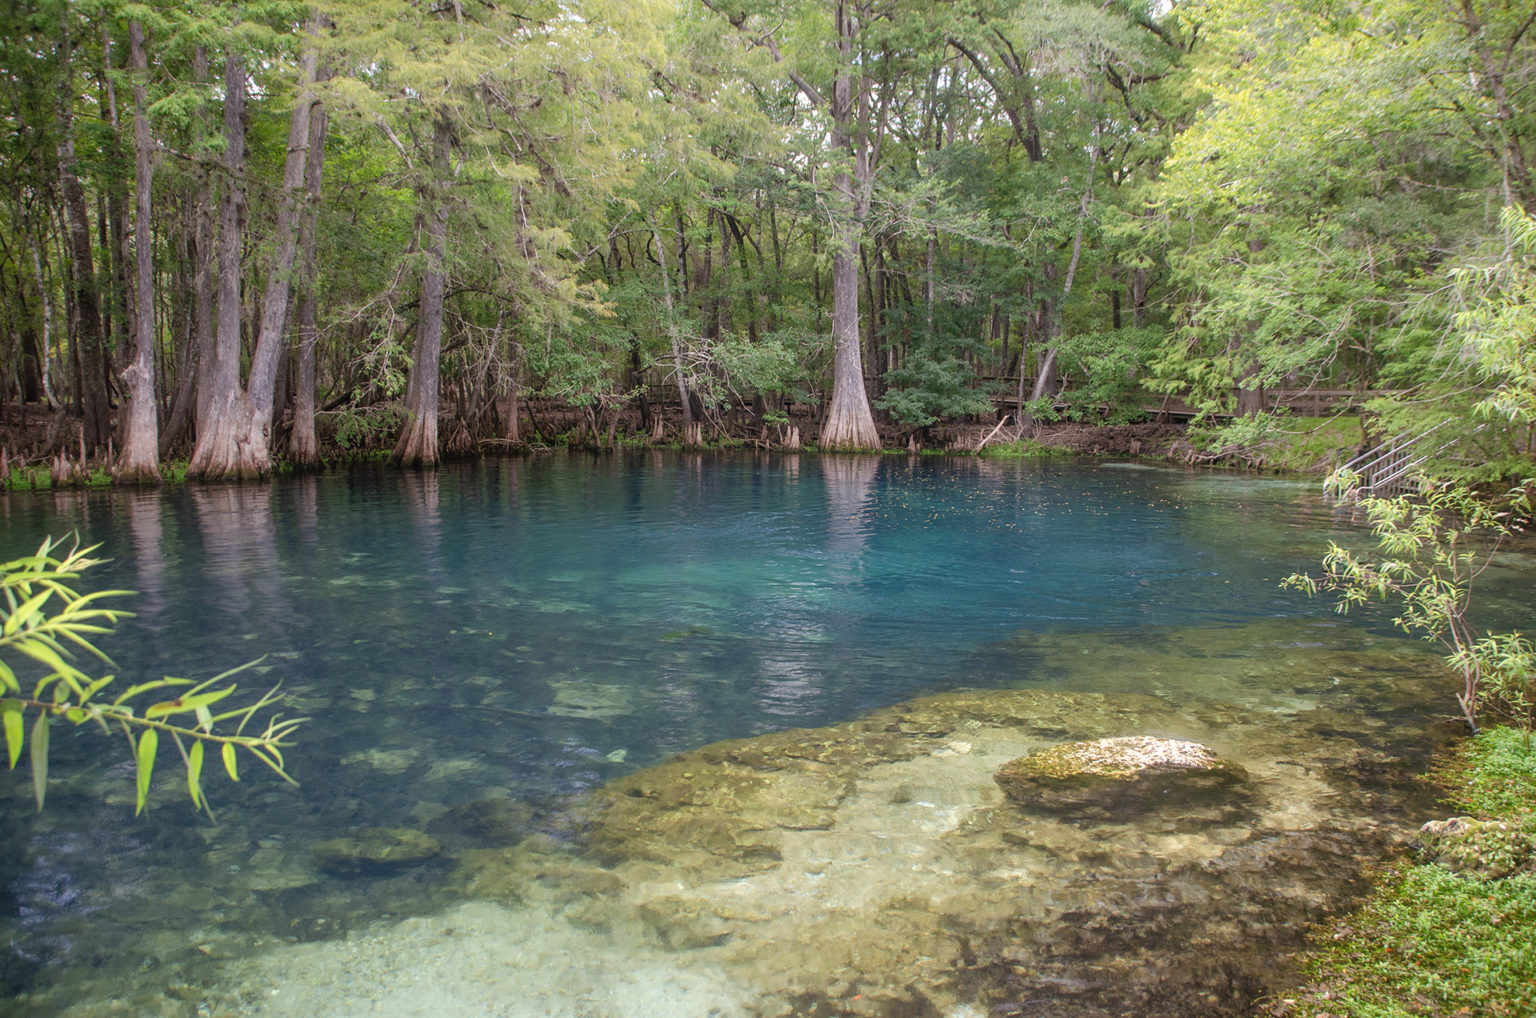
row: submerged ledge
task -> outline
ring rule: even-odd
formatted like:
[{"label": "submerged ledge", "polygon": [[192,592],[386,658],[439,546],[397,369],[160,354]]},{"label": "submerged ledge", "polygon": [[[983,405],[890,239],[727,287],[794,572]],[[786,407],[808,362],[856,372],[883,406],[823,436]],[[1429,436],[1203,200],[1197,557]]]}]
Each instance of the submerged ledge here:
[{"label": "submerged ledge", "polygon": [[[1425,731],[1334,698],[1281,710],[1242,709],[1227,703],[1176,703],[1156,696],[1013,690],[952,693],[913,700],[840,725],[714,743],[618,779],[536,820],[516,844],[457,848],[450,880],[468,900],[440,914],[373,926],[340,940],[292,945],[227,965],[201,1008],[214,1015],[671,1016],[903,1015],[1212,1016],[1245,1014],[1254,998],[1288,985],[1290,953],[1303,947],[1305,927],[1361,893],[1371,864],[1410,837],[1431,797],[1412,786],[1426,743]],[[1239,792],[1169,809],[1075,816],[1008,800],[993,778],[1000,766],[1028,753],[1075,740],[1146,735],[1199,742],[1246,773]],[[1348,670],[1335,651],[1326,667]]]}]

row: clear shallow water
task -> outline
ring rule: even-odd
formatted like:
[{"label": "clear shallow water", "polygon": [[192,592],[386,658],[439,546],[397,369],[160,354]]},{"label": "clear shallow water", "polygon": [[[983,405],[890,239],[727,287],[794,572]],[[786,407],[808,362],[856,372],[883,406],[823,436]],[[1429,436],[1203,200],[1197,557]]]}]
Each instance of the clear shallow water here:
[{"label": "clear shallow water", "polygon": [[[314,878],[306,846],[358,826],[421,827],[451,805],[502,795],[544,803],[716,739],[832,723],[921,694],[963,687],[1050,686],[1066,673],[1044,658],[1039,643],[1136,644],[1180,628],[1294,623],[1299,642],[1337,631],[1327,606],[1277,589],[1279,577],[1314,564],[1328,536],[1351,531],[1310,485],[1112,464],[1064,465],[900,458],[647,456],[547,458],[455,466],[427,475],[364,471],[257,486],[0,497],[0,556],[29,552],[43,535],[74,529],[113,557],[91,584],[135,589],[135,616],[107,644],[121,675],[204,674],[265,654],[260,681],[281,682],[312,721],[288,756],[299,790],[254,774],[239,786],[209,782],[223,826],[195,823],[167,762],[151,818],[132,822],[129,772],[90,735],[55,739],[55,782],[46,814],[30,817],[25,774],[4,777],[10,825],[0,858],[7,995],[85,979],[170,964],[190,951],[228,958],[272,940],[326,938],[380,916],[423,912],[441,904],[445,862],[384,882]],[[1097,692],[1185,691],[1253,704],[1284,701],[1292,689],[1164,674],[1108,669],[1091,682]]]}]

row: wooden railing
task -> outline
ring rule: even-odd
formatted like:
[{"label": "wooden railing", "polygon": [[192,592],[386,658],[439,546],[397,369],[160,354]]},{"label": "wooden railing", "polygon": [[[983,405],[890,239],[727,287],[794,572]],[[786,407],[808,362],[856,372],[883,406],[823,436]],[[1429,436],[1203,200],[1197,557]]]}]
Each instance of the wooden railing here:
[{"label": "wooden railing", "polygon": [[[1263,408],[1272,412],[1282,410],[1304,417],[1322,417],[1361,407],[1368,400],[1393,394],[1388,390],[1375,390],[1296,388],[1294,389],[1263,389]],[[1187,420],[1200,414],[1198,409],[1179,395],[1170,395],[1155,404],[1144,405],[1141,409],[1149,414],[1175,420]],[[991,398],[1000,409],[1016,405],[1019,379],[1011,377],[985,377],[979,381],[1000,385],[1000,390]],[[1206,416],[1229,419],[1230,413],[1213,413]],[[1239,390],[1234,388],[1231,394],[1235,403]],[[1032,381],[1026,379],[1026,393],[1032,386]]]},{"label": "wooden railing", "polygon": [[[1271,412],[1283,410],[1300,417],[1323,417],[1361,407],[1369,399],[1392,395],[1391,390],[1373,390],[1301,388],[1263,390],[1263,407]],[[1016,376],[977,376],[977,387],[994,390],[990,399],[1000,415],[1016,406],[1020,379]],[[1188,420],[1197,416],[1200,410],[1177,394],[1140,407],[1146,414],[1169,420]],[[677,404],[677,390],[673,385],[649,384],[644,395],[652,405],[669,406]],[[879,392],[878,376],[866,377],[866,389],[872,396]],[[1221,419],[1231,418],[1231,413],[1213,413],[1206,416]],[[1026,377],[1024,390],[1027,394],[1033,387],[1033,379]],[[1233,389],[1232,394],[1234,403],[1239,390]]]}]

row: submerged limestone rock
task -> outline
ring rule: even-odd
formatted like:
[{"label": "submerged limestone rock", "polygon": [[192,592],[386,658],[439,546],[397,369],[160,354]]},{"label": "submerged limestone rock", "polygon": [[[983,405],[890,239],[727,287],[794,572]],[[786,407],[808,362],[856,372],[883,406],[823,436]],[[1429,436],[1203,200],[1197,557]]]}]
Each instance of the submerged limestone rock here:
[{"label": "submerged limestone rock", "polygon": [[507,796],[475,800],[452,807],[429,823],[426,832],[443,843],[451,854],[457,848],[492,847],[509,847],[522,840],[528,831],[532,810],[527,804]]},{"label": "submerged limestone rock", "polygon": [[320,868],[338,874],[361,873],[373,870],[391,870],[421,863],[438,855],[442,849],[439,842],[423,832],[401,828],[360,828],[346,836],[313,843],[310,848]]},{"label": "submerged limestone rock", "polygon": [[1012,801],[1035,810],[1097,818],[1123,817],[1166,806],[1182,806],[1220,798],[1248,778],[1242,767],[1218,757],[1212,750],[1198,743],[1146,736],[1131,736],[1062,744],[1007,762],[993,777]]},{"label": "submerged limestone rock", "polygon": [[1451,871],[1489,880],[1496,880],[1524,872],[1536,872],[1536,833],[1506,822],[1482,820],[1463,816],[1425,823],[1420,831],[1415,843],[1423,859],[1440,864]]}]

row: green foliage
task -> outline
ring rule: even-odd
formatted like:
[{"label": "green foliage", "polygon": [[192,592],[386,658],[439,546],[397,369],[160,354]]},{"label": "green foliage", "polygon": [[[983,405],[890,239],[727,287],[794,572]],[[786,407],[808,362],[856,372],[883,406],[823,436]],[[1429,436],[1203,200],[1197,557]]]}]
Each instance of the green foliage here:
[{"label": "green foliage", "polygon": [[1481,269],[1464,268],[1456,274],[1464,308],[1454,319],[1457,330],[1466,340],[1482,374],[1494,389],[1477,408],[1484,417],[1501,417],[1521,423],[1536,422],[1536,219],[1522,209],[1505,206],[1500,220],[1506,235],[1505,256],[1492,266]]},{"label": "green foliage", "polygon": [[[1518,637],[1479,632],[1470,616],[1474,580],[1489,564],[1498,547],[1517,529],[1511,518],[1529,513],[1528,490],[1523,487],[1508,494],[1505,508],[1496,508],[1462,484],[1425,482],[1418,497],[1366,498],[1358,500],[1378,541],[1378,558],[1369,558],[1331,541],[1323,560],[1323,575],[1293,574],[1282,585],[1312,594],[1324,589],[1337,595],[1337,610],[1342,613],[1374,599],[1394,602],[1399,610],[1393,622],[1404,631],[1441,644],[1448,650],[1447,664],[1461,677],[1463,689],[1455,696],[1468,725],[1476,732],[1478,711],[1509,696],[1515,698],[1509,709],[1529,714],[1529,688],[1518,680],[1530,663],[1529,645]],[[1345,497],[1352,497],[1358,480],[1344,471],[1329,480]]]},{"label": "green foliage", "polygon": [[1043,459],[1057,457],[1071,456],[1072,452],[1065,447],[1047,444],[1033,439],[990,444],[978,452],[979,456],[991,458]]},{"label": "green foliage", "polygon": [[162,736],[168,736],[182,760],[191,803],[213,815],[201,783],[205,747],[216,747],[230,780],[238,780],[239,755],[248,753],[290,783],[281,753],[286,739],[304,719],[283,719],[278,713],[261,717],[282,701],[275,687],[243,706],[229,706],[239,687],[228,680],[255,662],[225,672],[204,681],[168,677],[136,683],[107,702],[115,676],[92,677],[74,663],[78,653],[111,664],[94,643],[128,613],[99,603],[127,592],[114,590],[79,593],[73,585],[84,571],[99,562],[88,557],[93,548],[64,550],[61,542],[50,538],[33,555],[0,564],[0,694],[0,711],[10,767],[13,771],[26,749],[37,807],[41,810],[46,797],[51,726],[56,722],[77,726],[94,723],[104,734],[119,732],[127,739],[136,774],[136,815],[145,808]]},{"label": "green foliage", "polygon": [[1313,475],[1327,472],[1336,464],[1354,456],[1365,440],[1362,417],[1353,413],[1324,418],[1295,417],[1289,414],[1262,412],[1220,424],[1206,423],[1190,425],[1187,435],[1192,444],[1210,456],[1224,459],[1235,458],[1255,468]]},{"label": "green foliage", "polygon": [[1423,387],[1443,378],[1446,392],[1465,384],[1468,364],[1451,355],[1462,345],[1453,332],[1456,288],[1448,277],[1490,239],[1485,201],[1507,184],[1502,156],[1484,149],[1492,136],[1460,110],[1488,109],[1489,76],[1461,33],[1482,31],[1476,20],[1457,23],[1444,9],[1409,1],[1382,5],[1255,4],[1247,0],[1215,0],[1202,6],[1207,47],[1192,78],[1209,96],[1201,115],[1176,141],[1155,197],[1166,217],[1168,257],[1184,294],[1177,332],[1155,365],[1165,391],[1192,390],[1196,404],[1215,410],[1230,408],[1233,387]]},{"label": "green foliage", "polygon": [[405,422],[408,413],[396,403],[343,409],[323,416],[331,428],[331,437],[335,444],[350,454],[362,454],[388,447],[399,433]]},{"label": "green foliage", "polygon": [[1148,400],[1142,381],[1156,351],[1164,341],[1164,330],[1156,328],[1124,329],[1071,334],[1058,342],[1058,361],[1061,370],[1070,380],[1061,398],[1067,404],[1065,414],[1069,419],[1101,421],[1108,424],[1132,423],[1145,417],[1144,405]]},{"label": "green foliage", "polygon": [[1338,987],[1327,1003],[1328,1012],[1341,1018],[1381,1018],[1433,1014],[1469,1014],[1513,1017],[1536,1012],[1536,956],[1530,951],[1530,934],[1536,926],[1536,875],[1524,874],[1489,883],[1436,865],[1412,867],[1338,934],[1341,941],[1311,965],[1313,974]]},{"label": "green foliage", "polygon": [[1238,459],[1252,466],[1262,466],[1266,461],[1267,453],[1290,415],[1283,412],[1263,411],[1229,419],[1219,423],[1204,422],[1192,425],[1187,433],[1192,443],[1213,458]]},{"label": "green foliage", "polygon": [[1536,813],[1536,756],[1524,734],[1512,728],[1498,727],[1484,732],[1467,744],[1459,766],[1446,776],[1455,782],[1453,799],[1457,807],[1478,816],[1521,819]]},{"label": "green foliage", "polygon": [[1517,633],[1487,634],[1466,647],[1458,648],[1448,660],[1451,667],[1464,674],[1475,672],[1479,676],[1478,693],[1480,711],[1492,714],[1523,733],[1529,746],[1536,723],[1536,651],[1530,641]]},{"label": "green foliage", "polygon": [[1481,819],[1459,825],[1472,836],[1463,844],[1437,837],[1429,853],[1440,860],[1402,868],[1382,884],[1364,908],[1316,935],[1316,951],[1303,962],[1304,975],[1322,990],[1271,1003],[1271,1015],[1327,1013],[1335,1018],[1403,1018],[1427,1015],[1519,1016],[1536,1013],[1536,954],[1531,951],[1532,930],[1536,928],[1536,874],[1529,871],[1529,852],[1536,830],[1536,760],[1518,731],[1493,727],[1466,743],[1449,775],[1455,781],[1451,806]]},{"label": "green foliage", "polygon": [[942,419],[991,413],[993,404],[987,394],[974,388],[975,374],[971,365],[957,356],[935,357],[924,350],[908,357],[901,367],[887,373],[886,380],[890,387],[874,404],[890,412],[898,421],[911,427],[925,428]]}]

